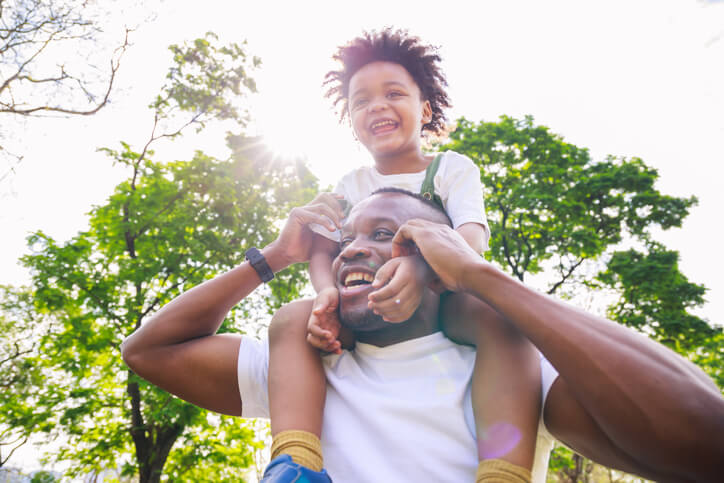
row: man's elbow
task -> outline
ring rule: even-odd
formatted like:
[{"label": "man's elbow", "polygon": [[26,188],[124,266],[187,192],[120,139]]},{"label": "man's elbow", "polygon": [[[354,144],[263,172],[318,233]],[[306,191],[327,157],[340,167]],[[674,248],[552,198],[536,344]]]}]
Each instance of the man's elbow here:
[{"label": "man's elbow", "polygon": [[134,333],[123,340],[120,346],[121,356],[125,364],[134,372],[138,374],[142,365],[141,351],[139,351],[137,342],[134,338]]}]

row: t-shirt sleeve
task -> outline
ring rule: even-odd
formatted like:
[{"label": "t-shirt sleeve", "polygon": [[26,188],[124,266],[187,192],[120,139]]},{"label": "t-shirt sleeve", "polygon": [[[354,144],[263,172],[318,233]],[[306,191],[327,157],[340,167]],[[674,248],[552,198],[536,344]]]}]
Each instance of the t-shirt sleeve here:
[{"label": "t-shirt sleeve", "polygon": [[238,384],[242,403],[242,417],[246,418],[259,417],[269,418],[268,381],[268,368],[269,352],[267,340],[258,340],[244,335],[241,340],[238,358],[237,371]]},{"label": "t-shirt sleeve", "polygon": [[480,178],[479,168],[467,157],[453,152],[448,152],[445,159],[445,170],[436,176],[439,186],[438,192],[442,193],[444,206],[455,228],[467,223],[477,223],[483,225],[485,231],[484,250],[487,250],[490,233],[485,212],[483,188]]},{"label": "t-shirt sleeve", "polygon": [[549,436],[550,434],[545,426],[543,415],[543,411],[545,407],[546,400],[551,387],[558,376],[558,372],[546,358],[541,353],[540,357],[541,369],[541,384],[542,394],[541,415],[540,419],[542,427]]}]

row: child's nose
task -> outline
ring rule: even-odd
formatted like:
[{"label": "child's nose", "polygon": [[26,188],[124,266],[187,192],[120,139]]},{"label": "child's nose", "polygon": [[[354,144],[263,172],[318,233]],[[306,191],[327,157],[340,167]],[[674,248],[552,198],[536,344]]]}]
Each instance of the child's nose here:
[{"label": "child's nose", "polygon": [[383,98],[377,98],[372,100],[368,106],[370,112],[377,112],[383,110],[387,108],[387,104],[385,99]]}]

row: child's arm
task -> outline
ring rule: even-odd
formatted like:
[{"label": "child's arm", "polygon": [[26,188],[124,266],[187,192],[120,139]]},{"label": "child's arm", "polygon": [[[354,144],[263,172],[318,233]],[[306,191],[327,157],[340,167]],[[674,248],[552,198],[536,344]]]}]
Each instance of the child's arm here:
[{"label": "child's arm", "polygon": [[[333,261],[339,250],[339,243],[319,234],[315,234],[310,260],[309,270],[311,282],[317,294],[307,325],[307,341],[313,346],[326,352],[340,353],[342,348],[348,348],[354,346],[354,338],[350,331],[343,329],[338,319],[338,293],[331,267]],[[336,194],[330,194],[324,199],[333,208],[335,217],[333,221],[338,227],[344,215],[341,196]]]},{"label": "child's arm", "polygon": [[324,289],[335,286],[334,276],[331,269],[332,263],[339,249],[339,243],[320,235],[315,234],[313,242],[313,246],[309,264],[309,271],[312,284],[316,292],[319,293]]},{"label": "child's arm", "polygon": [[345,333],[343,337],[344,345],[338,338],[343,333],[338,318],[338,292],[336,288],[333,274],[331,269],[333,260],[338,250],[339,244],[322,236],[316,236],[315,243],[311,256],[309,269],[311,281],[317,293],[307,325],[307,341],[313,346],[326,352],[340,353],[343,345],[346,347],[351,345]]},{"label": "child's arm", "polygon": [[456,230],[465,240],[470,247],[477,253],[482,253],[484,245],[484,241],[488,236],[485,228],[480,223],[464,223],[457,228]]}]

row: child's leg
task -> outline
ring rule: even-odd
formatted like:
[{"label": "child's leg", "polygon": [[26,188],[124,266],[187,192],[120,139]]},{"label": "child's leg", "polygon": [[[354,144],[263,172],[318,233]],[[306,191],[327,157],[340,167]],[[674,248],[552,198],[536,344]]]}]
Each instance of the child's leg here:
[{"label": "child's leg", "polygon": [[307,323],[312,309],[313,300],[303,300],[291,303],[281,308],[274,316],[269,328],[269,342],[270,352],[268,385],[272,438],[272,458],[284,454],[289,454],[296,463],[316,471],[321,471],[323,462],[319,438],[321,434],[323,411],[326,393],[326,381],[319,352],[306,342]]},{"label": "child's leg", "polygon": [[444,329],[448,337],[461,343],[471,344],[477,346],[477,352],[472,385],[472,396],[476,427],[480,465],[476,481],[529,481],[534,457],[541,402],[540,363],[539,356],[533,345],[491,307],[477,298],[463,294],[452,294],[445,297],[441,311]]}]

